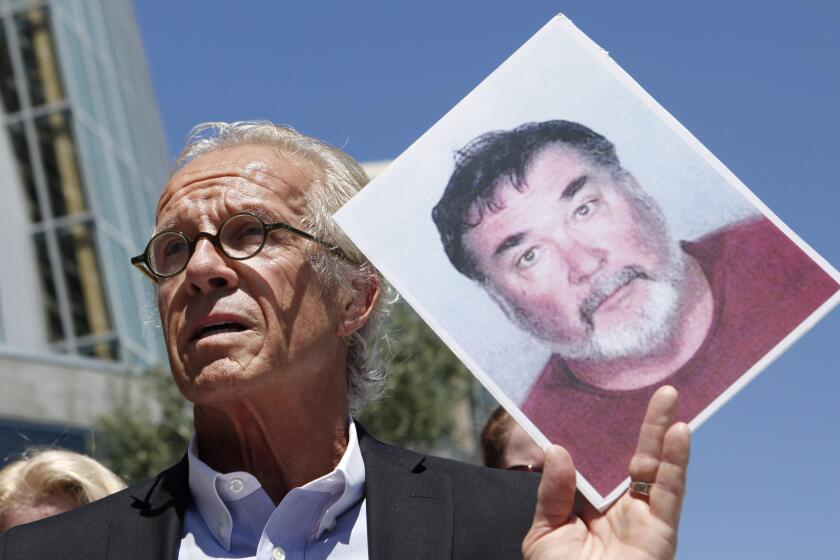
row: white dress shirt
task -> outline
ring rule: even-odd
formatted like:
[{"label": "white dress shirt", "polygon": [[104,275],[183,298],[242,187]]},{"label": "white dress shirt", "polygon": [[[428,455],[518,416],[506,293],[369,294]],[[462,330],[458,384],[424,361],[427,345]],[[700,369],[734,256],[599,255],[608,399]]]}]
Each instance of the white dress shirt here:
[{"label": "white dress shirt", "polygon": [[196,438],[191,442],[188,452],[190,491],[193,499],[186,511],[181,536],[178,560],[199,560],[223,558],[269,560],[294,560],[367,558],[367,531],[364,493],[365,471],[354,423],[350,420],[347,449],[335,470],[288,493],[276,507],[255,477],[246,472],[218,473],[199,459]]}]

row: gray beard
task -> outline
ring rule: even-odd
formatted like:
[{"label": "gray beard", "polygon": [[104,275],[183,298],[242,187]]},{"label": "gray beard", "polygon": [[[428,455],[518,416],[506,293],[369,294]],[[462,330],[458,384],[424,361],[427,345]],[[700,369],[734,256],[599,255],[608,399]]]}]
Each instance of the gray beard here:
[{"label": "gray beard", "polygon": [[[654,279],[644,268],[633,266],[627,267],[612,275],[596,281],[590,293],[584,299],[579,308],[579,318],[586,328],[586,334],[574,340],[558,340],[549,322],[533,322],[520,310],[500,301],[505,312],[522,328],[534,336],[547,342],[553,352],[571,360],[611,361],[616,359],[641,357],[651,354],[669,341],[675,329],[684,281],[684,256],[678,246],[670,258],[671,262],[663,279]],[[594,316],[598,308],[613,292],[635,281],[649,283],[650,296],[646,302],[628,310],[627,320],[609,328],[597,326]]]},{"label": "gray beard", "polygon": [[585,324],[589,332],[594,331],[594,313],[609,296],[621,288],[636,280],[651,280],[650,276],[641,267],[635,266],[630,266],[623,269],[610,277],[602,279],[595,284],[590,293],[584,300],[580,307],[579,313],[581,322]]}]

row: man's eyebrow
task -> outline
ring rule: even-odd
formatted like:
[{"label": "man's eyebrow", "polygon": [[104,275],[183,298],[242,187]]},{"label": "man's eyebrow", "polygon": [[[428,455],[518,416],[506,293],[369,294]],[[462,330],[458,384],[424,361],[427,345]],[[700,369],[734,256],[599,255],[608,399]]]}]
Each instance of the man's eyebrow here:
[{"label": "man's eyebrow", "polygon": [[[246,206],[237,212],[248,212],[254,214],[266,223],[283,222],[284,220],[280,218],[276,213],[266,211],[264,208],[257,206]],[[154,232],[156,232],[173,229],[178,225],[178,219],[171,219],[166,222],[156,225]]]},{"label": "man's eyebrow", "polygon": [[255,215],[267,223],[277,222],[281,222],[285,220],[280,219],[278,215],[268,211],[264,208],[259,206],[248,206],[239,211],[249,212]]},{"label": "man's eyebrow", "polygon": [[584,187],[588,179],[588,175],[583,175],[573,180],[566,186],[561,194],[560,199],[563,200],[568,200],[574,197],[574,196],[580,189]]},{"label": "man's eyebrow", "polygon": [[[526,237],[527,232],[519,232],[508,236],[496,247],[493,256],[498,257],[513,248],[521,244]],[[563,201],[573,198],[578,191],[583,188],[588,180],[588,175],[582,175],[572,180],[564,189],[560,197]]]},{"label": "man's eyebrow", "polygon": [[521,244],[526,236],[526,232],[518,232],[520,233],[513,234],[505,238],[497,247],[494,252],[494,257],[498,257],[507,251]]},{"label": "man's eyebrow", "polygon": [[175,227],[177,220],[171,219],[166,222],[159,224],[155,226],[153,231],[153,235],[158,232],[171,229]]}]

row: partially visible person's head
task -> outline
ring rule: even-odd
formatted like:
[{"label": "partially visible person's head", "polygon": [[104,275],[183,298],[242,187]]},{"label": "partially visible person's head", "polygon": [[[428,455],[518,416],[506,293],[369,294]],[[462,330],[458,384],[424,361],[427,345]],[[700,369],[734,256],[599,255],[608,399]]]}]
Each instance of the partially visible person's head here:
[{"label": "partially visible person's head", "polygon": [[542,450],[511,416],[499,405],[492,413],[481,434],[481,445],[484,464],[489,467],[495,468],[521,470],[542,471],[544,459]]},{"label": "partially visible person's head", "polygon": [[[187,398],[199,404],[221,399],[240,399],[244,394],[275,394],[278,387],[288,395],[322,395],[337,386],[347,397],[351,410],[380,395],[385,377],[383,323],[389,309],[388,287],[382,278],[334,222],[331,215],[367,183],[367,175],[354,160],[336,148],[294,130],[266,122],[205,123],[194,128],[158,203],[156,231],[177,230],[196,240],[195,251],[182,272],[158,281],[158,305],[174,378]],[[309,235],[308,239],[280,228],[270,232],[258,254],[246,260],[229,259],[205,239],[194,237],[201,232],[214,234],[229,217],[245,211],[258,215],[266,223],[282,222]],[[322,379],[312,373],[341,368],[341,379]]]},{"label": "partially visible person's head", "polygon": [[670,236],[659,206],[621,165],[612,142],[583,125],[567,121],[528,123],[509,131],[493,131],[476,138],[456,155],[455,171],[432,214],[448,257],[457,270],[480,283],[513,321],[532,334],[550,343],[555,352],[572,359],[610,359],[647,354],[666,340],[672,329],[678,303],[683,271],[682,253]]},{"label": "partially visible person's head", "polygon": [[118,476],[90,457],[66,450],[48,449],[29,451],[24,458],[7,464],[0,472],[0,533],[13,527],[38,520],[82,506],[125,488],[125,484]]}]

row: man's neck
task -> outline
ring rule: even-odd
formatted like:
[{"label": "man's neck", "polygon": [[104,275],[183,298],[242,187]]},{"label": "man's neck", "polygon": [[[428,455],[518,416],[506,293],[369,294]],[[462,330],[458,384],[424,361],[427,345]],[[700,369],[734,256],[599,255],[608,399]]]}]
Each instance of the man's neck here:
[{"label": "man's neck", "polygon": [[608,361],[580,360],[565,360],[568,366],[575,377],[592,386],[607,390],[633,390],[653,385],[662,382],[681,368],[692,358],[701,347],[712,324],[714,312],[714,302],[711,288],[705,275],[696,260],[690,256],[686,256],[685,263],[684,291],[679,304],[672,334],[657,350],[641,357],[621,358]]},{"label": "man's neck", "polygon": [[292,404],[270,399],[263,402],[257,395],[246,402],[225,403],[220,406],[195,405],[196,436],[200,458],[212,468],[221,473],[244,471],[254,475],[274,502],[278,504],[288,492],[334,470],[346,450],[348,439],[348,411],[346,402],[305,402],[298,400]]}]

